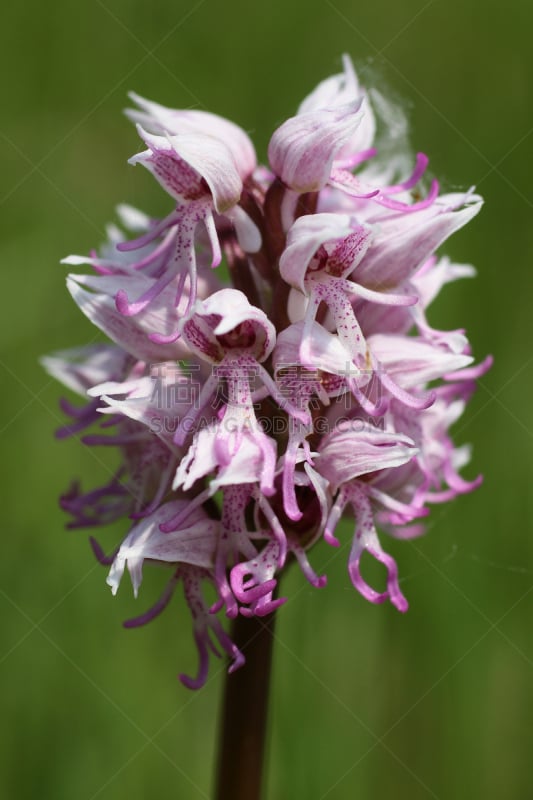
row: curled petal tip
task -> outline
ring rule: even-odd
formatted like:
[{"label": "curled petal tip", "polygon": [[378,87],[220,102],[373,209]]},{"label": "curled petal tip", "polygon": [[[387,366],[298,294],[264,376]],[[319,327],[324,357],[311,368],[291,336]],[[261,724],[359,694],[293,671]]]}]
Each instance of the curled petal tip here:
[{"label": "curled petal tip", "polygon": [[330,531],[327,528],[324,532],[324,540],[331,546],[335,547],[339,547],[340,546],[340,542],[338,538]]},{"label": "curled petal tip", "polygon": [[245,664],[245,659],[242,655],[241,658],[237,659],[231,663],[228,669],[228,674],[232,674],[239,669]]},{"label": "curled petal tip", "polygon": [[401,592],[399,596],[391,597],[391,602],[396,608],[396,609],[402,613],[406,613],[409,608],[408,602]]},{"label": "curled petal tip", "polygon": [[205,679],[194,679],[182,673],[177,677],[183,685],[187,688],[191,690],[197,690],[201,688],[205,683]]},{"label": "curled petal tip", "polygon": [[120,289],[117,293],[115,297],[115,305],[118,312],[124,316],[134,316],[136,312],[135,304],[130,304],[126,290]]}]

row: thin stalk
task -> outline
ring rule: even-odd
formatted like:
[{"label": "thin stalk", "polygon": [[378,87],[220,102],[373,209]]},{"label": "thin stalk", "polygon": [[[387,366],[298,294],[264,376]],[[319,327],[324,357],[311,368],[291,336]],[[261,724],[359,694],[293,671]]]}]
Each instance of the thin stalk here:
[{"label": "thin stalk", "polygon": [[219,748],[215,800],[260,800],[261,796],[270,682],[275,613],[263,618],[246,618],[240,615],[234,620],[231,635],[232,639],[246,657],[246,664],[234,673],[226,677],[219,733]]}]

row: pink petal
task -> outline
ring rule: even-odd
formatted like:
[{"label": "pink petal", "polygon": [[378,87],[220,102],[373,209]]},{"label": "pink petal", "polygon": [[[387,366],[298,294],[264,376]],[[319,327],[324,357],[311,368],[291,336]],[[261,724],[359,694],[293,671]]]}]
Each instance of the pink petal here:
[{"label": "pink petal", "polygon": [[268,150],[268,155],[271,166],[276,175],[290,188],[301,193],[318,191],[325,186],[329,178],[335,156],[351,138],[361,121],[362,115],[361,109],[362,99],[341,106],[306,112],[288,120],[272,135]]},{"label": "pink petal", "polygon": [[418,451],[412,439],[401,434],[384,432],[362,427],[360,420],[354,420],[352,424],[348,421],[325,437],[319,448],[319,454],[315,462],[316,470],[329,480],[333,490],[345,483],[359,476],[381,470],[397,467],[407,462],[415,456]]},{"label": "pink petal", "polygon": [[252,142],[244,130],[229,120],[207,111],[194,109],[172,109],[151,101],[132,92],[128,95],[142,111],[126,109],[126,114],[133,122],[141,124],[143,128],[151,133],[162,135],[169,134],[200,134],[207,135],[219,140],[229,149],[233,156],[237,167],[243,180],[251,174],[256,166],[256,156]]},{"label": "pink petal", "polygon": [[161,185],[174,197],[180,201],[197,200],[207,193],[202,184],[203,179],[209,188],[216,211],[222,213],[234,207],[239,201],[242,190],[242,181],[233,156],[231,152],[224,143],[208,135],[198,133],[194,134],[180,134],[166,137],[150,134],[139,127],[139,133],[150,149],[129,159],[132,164],[141,163],[152,172]]}]

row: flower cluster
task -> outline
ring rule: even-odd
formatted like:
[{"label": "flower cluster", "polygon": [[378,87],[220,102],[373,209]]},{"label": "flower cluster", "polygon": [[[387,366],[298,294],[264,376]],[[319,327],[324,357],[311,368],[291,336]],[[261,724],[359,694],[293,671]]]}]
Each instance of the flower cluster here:
[{"label": "flower cluster", "polygon": [[[77,305],[111,341],[61,352],[43,359],[49,372],[86,399],[82,407],[63,400],[63,409],[71,419],[58,436],[81,434],[85,445],[117,447],[122,465],[106,485],[85,493],[76,482],[60,500],[75,529],[129,519],[127,536],[110,556],[91,538],[96,557],[110,568],[107,582],[115,594],[127,568],[137,596],[145,561],[168,566],[171,575],[162,596],[148,611],[125,625],[142,625],[161,612],[180,583],[191,613],[200,662],[197,677],[180,676],[185,685],[199,688],[206,680],[210,652],[226,651],[233,671],[245,660],[222,626],[219,616],[266,616],[286,600],[276,592],[280,572],[289,561],[296,561],[312,586],[323,587],[327,578],[316,574],[307,555],[319,538],[336,547],[347,533],[337,525],[343,515],[355,520],[347,569],[355,588],[371,603],[391,602],[400,612],[407,609],[395,560],[383,548],[377,529],[402,540],[420,534],[430,504],[444,502],[479,485],[458,474],[469,458],[468,447],[455,448],[448,433],[490,361],[474,365],[464,330],[438,331],[429,324],[425,311],[445,283],[473,274],[473,269],[434,254],[443,242],[476,215],[483,201],[473,192],[441,194],[436,180],[426,181],[427,156],[409,154],[402,115],[377,93],[363,90],[349,59],[345,57],[343,72],[322,82],[271,136],[267,166],[259,166],[249,136],[233,123],[203,110],[172,110],[132,94],[136,109],[127,112],[147,148],[129,161],[147,168],[169,196],[170,213],[158,220],[125,205],[118,208],[122,228],[109,226],[107,244],[87,257],[69,256],[64,263],[91,266],[90,274],[71,274],[66,283]],[[383,564],[387,580],[381,591],[367,584],[360,567],[365,552]],[[205,598],[208,584],[217,595],[214,605]]]}]

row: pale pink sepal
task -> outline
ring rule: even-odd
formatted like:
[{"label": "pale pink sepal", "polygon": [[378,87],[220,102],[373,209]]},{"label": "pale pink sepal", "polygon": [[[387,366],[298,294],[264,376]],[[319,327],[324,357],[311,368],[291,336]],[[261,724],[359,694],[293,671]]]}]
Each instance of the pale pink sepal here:
[{"label": "pale pink sepal", "polygon": [[194,509],[183,523],[179,530],[169,533],[162,533],[159,526],[166,519],[188,505],[188,500],[175,500],[160,506],[154,513],[140,521],[132,530],[123,542],[109,572],[107,583],[111,587],[113,594],[117,592],[125,567],[130,571],[135,597],[142,580],[142,566],[145,559],[175,563],[184,563],[206,568],[213,567],[219,523],[209,518],[203,509]]},{"label": "pale pink sepal", "polygon": [[[363,113],[361,122],[345,149],[352,156],[371,147],[374,141],[376,130],[376,124],[375,117],[366,93],[359,83],[351,58],[345,53],[342,58],[343,72],[329,77],[319,83],[315,89],[303,100],[298,109],[298,115],[327,108],[339,107],[362,99],[361,109]],[[337,155],[342,157],[342,153]]]},{"label": "pale pink sepal", "polygon": [[207,135],[219,140],[231,151],[242,179],[248,177],[254,170],[257,164],[255,150],[251,140],[242,128],[225,118],[207,111],[196,109],[172,109],[146,99],[131,91],[128,95],[141,110],[126,109],[125,113],[133,122],[141,124],[143,128],[151,133],[162,135],[169,134],[198,134]]},{"label": "pale pink sepal", "polygon": [[208,135],[196,133],[161,136],[150,134],[138,126],[139,134],[149,149],[132,157],[128,163],[135,164],[140,163],[148,169],[165,189],[180,203],[199,199],[206,194],[205,182],[212,196],[215,210],[220,213],[226,212],[238,203],[242,190],[242,181],[232,153],[224,143]]},{"label": "pale pink sepal", "polygon": [[346,263],[343,271],[343,275],[354,269],[366,252],[370,244],[372,233],[370,226],[360,225],[354,217],[346,214],[321,213],[301,216],[294,223],[288,232],[286,247],[280,259],[280,274],[287,283],[306,294],[305,279],[311,261],[322,244],[330,243],[329,251],[325,255],[334,257],[338,262],[344,257]]},{"label": "pale pink sepal", "polygon": [[289,119],[276,130],[271,138],[268,150],[269,161],[274,172],[289,188],[301,193],[318,191],[325,186],[330,176],[335,156],[351,138],[361,121],[362,115],[361,109],[362,99],[341,106],[303,113]]},{"label": "pale pink sepal", "polygon": [[328,479],[333,490],[361,475],[400,466],[416,456],[418,451],[412,439],[402,434],[376,430],[370,427],[363,428],[360,420],[355,419],[344,423],[327,436],[320,445],[319,454],[315,461],[315,466],[318,472]]},{"label": "pale pink sepal", "polygon": [[[268,357],[275,344],[275,328],[262,310],[250,304],[245,294],[239,290],[228,288],[214,293],[204,300],[196,303],[190,315],[182,324],[182,334],[191,349],[208,360],[216,362],[222,360],[229,348],[235,352],[239,350],[251,354],[260,362]],[[239,346],[239,328],[246,325],[248,333],[244,337],[250,343]],[[235,348],[231,348],[232,334],[235,338]],[[218,337],[227,337],[222,342]]]}]

